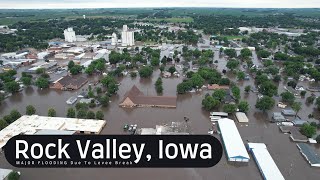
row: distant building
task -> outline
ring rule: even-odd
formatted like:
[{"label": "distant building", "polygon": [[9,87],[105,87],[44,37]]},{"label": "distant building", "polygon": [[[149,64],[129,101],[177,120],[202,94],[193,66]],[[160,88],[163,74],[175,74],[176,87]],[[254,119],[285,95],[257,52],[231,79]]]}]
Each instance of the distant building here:
[{"label": "distant building", "polygon": [[54,82],[52,86],[49,88],[64,90],[76,90],[80,88],[89,81],[88,80],[88,79],[81,76],[72,76],[68,75],[66,76],[61,78]]},{"label": "distant building", "polygon": [[177,97],[175,96],[146,96],[134,85],[125,95],[122,101],[120,102],[119,106],[126,107],[159,107],[176,108],[176,103]]},{"label": "distant building", "polygon": [[76,35],[74,30],[72,29],[74,28],[67,28],[69,29],[65,29],[64,32],[65,41],[67,42],[71,42],[69,43],[74,42],[76,41]]},{"label": "distant building", "polygon": [[112,34],[111,43],[112,47],[113,46],[117,45],[118,40],[117,35],[118,34],[114,33]]},{"label": "distant building", "polygon": [[156,128],[142,128],[138,129],[136,133],[140,135],[188,135],[190,134],[189,131],[187,124],[184,122],[172,122],[171,125],[156,125]]},{"label": "distant building", "polygon": [[122,46],[133,46],[135,45],[134,38],[134,31],[128,29],[127,25],[123,25],[122,38]]}]

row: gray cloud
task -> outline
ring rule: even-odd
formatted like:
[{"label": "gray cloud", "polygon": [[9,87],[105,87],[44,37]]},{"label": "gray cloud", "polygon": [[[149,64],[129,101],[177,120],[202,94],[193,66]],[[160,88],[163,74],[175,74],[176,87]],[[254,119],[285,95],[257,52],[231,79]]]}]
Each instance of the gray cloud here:
[{"label": "gray cloud", "polygon": [[112,8],[143,7],[223,7],[256,8],[320,8],[320,0],[173,0],[162,0],[160,1],[146,0],[94,0],[34,0],[0,0],[0,7],[6,9],[11,9],[15,8],[19,9],[48,8]]}]

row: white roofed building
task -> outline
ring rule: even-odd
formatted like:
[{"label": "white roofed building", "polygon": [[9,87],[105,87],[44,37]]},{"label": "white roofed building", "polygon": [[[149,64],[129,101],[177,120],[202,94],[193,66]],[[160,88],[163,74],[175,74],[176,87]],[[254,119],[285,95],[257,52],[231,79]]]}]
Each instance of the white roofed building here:
[{"label": "white roofed building", "polygon": [[74,28],[67,28],[69,29],[65,29],[64,32],[65,41],[67,42],[71,42],[69,43],[74,42],[76,41],[76,35],[74,30],[72,29]]},{"label": "white roofed building", "polygon": [[227,118],[223,118],[219,120],[218,121],[218,126],[221,136],[228,160],[228,161],[239,162],[249,162],[250,158],[241,138],[240,134],[233,120]]},{"label": "white roofed building", "polygon": [[268,180],[283,180],[285,179],[278,168],[270,154],[267,149],[266,145],[262,143],[248,143],[248,149],[252,154],[262,175],[263,179]]}]

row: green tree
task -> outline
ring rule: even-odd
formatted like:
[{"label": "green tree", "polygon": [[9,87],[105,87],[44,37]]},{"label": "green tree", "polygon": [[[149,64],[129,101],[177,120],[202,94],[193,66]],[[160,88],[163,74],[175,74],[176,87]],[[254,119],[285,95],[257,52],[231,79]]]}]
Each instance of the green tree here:
[{"label": "green tree", "polygon": [[238,63],[240,62],[234,59],[232,59],[228,61],[226,65],[226,67],[232,71],[238,67],[240,63]]},{"label": "green tree", "polygon": [[36,80],[35,85],[39,88],[48,88],[49,86],[49,80],[45,78],[41,77],[40,77]]},{"label": "green tree", "polygon": [[317,97],[316,100],[316,105],[319,110],[320,110],[320,97]]},{"label": "green tree", "polygon": [[152,67],[148,66],[147,66],[140,68],[139,73],[140,77],[144,78],[148,78],[152,75],[153,71]]},{"label": "green tree", "polygon": [[92,75],[95,70],[95,68],[94,67],[90,65],[91,66],[89,66],[85,69],[85,73],[89,75]]},{"label": "green tree", "polygon": [[75,106],[77,111],[81,110],[79,109],[88,110],[89,106],[88,108],[88,104],[84,103],[82,103],[78,102]]},{"label": "green tree", "polygon": [[201,88],[203,85],[205,81],[198,73],[194,73],[196,74],[193,74],[190,80],[191,84],[192,82],[192,87],[195,88]]},{"label": "green tree", "polygon": [[7,179],[8,180],[19,180],[20,178],[20,174],[18,173],[19,172],[13,171],[9,173]]},{"label": "green tree", "polygon": [[160,61],[158,57],[152,57],[151,60],[151,65],[155,67],[155,66],[159,66]]},{"label": "green tree", "polygon": [[5,84],[4,86],[6,90],[7,91],[11,93],[18,92],[20,88],[20,85],[18,83],[14,81],[11,81],[6,83]]},{"label": "green tree", "polygon": [[178,94],[182,94],[186,93],[186,92],[191,90],[192,88],[192,83],[189,81],[184,81],[186,82],[179,83],[177,86],[177,92]]},{"label": "green tree", "polygon": [[92,111],[88,111],[86,117],[88,119],[95,119],[95,113]]},{"label": "green tree", "polygon": [[56,110],[52,108],[49,108],[48,111],[48,116],[51,117],[56,117]]},{"label": "green tree", "polygon": [[260,50],[257,52],[257,56],[260,58],[267,58],[272,54],[268,51],[264,50]]},{"label": "green tree", "polygon": [[264,96],[264,97],[258,100],[255,106],[257,108],[263,111],[269,110],[273,108],[271,107],[274,107],[275,103],[275,100],[272,98],[268,96]]},{"label": "green tree", "polygon": [[248,112],[249,108],[249,103],[245,101],[241,101],[238,105],[238,108],[240,112],[246,112],[244,113]]},{"label": "green tree", "polygon": [[101,71],[101,72],[105,70],[106,66],[105,68],[105,62],[104,61],[101,61],[97,62],[97,63],[95,67],[97,70]]},{"label": "green tree", "polygon": [[70,118],[75,118],[76,116],[76,110],[75,112],[74,108],[68,108],[67,113],[67,117]]},{"label": "green tree", "polygon": [[249,85],[245,87],[245,92],[248,93],[250,92],[251,88],[251,86]]},{"label": "green tree", "polygon": [[314,103],[314,100],[317,98],[314,96],[309,96],[308,98],[307,96],[306,102],[310,104]]},{"label": "green tree", "polygon": [[5,120],[1,119],[0,120],[0,131],[6,127],[8,126],[8,124]]},{"label": "green tree", "polygon": [[305,96],[307,92],[305,91],[301,91],[300,94],[302,97],[306,97]]},{"label": "green tree", "polygon": [[72,75],[76,75],[80,73],[82,71],[83,67],[79,65],[74,65],[70,70],[70,72]]},{"label": "green tree", "polygon": [[293,104],[295,100],[295,98],[294,94],[291,93],[287,91],[288,92],[285,92],[281,93],[282,101],[285,102],[290,103],[288,104]]},{"label": "green tree", "polygon": [[162,79],[159,77],[155,83],[155,86],[157,93],[162,93],[163,92]]},{"label": "green tree", "polygon": [[176,69],[175,66],[171,66],[170,68],[169,66],[168,73],[169,71],[172,75],[175,71],[176,73]]},{"label": "green tree", "polygon": [[239,80],[244,80],[245,78],[245,73],[241,71],[240,70],[237,74],[238,81]]},{"label": "green tree", "polygon": [[80,109],[77,114],[77,118],[84,119],[86,119],[87,115],[87,111],[83,109]]},{"label": "green tree", "polygon": [[137,73],[135,72],[130,72],[130,76],[133,78],[137,77]]},{"label": "green tree", "polygon": [[226,91],[222,89],[217,89],[219,90],[215,90],[212,95],[212,97],[220,101],[220,102],[224,99],[226,95]]},{"label": "green tree", "polygon": [[241,57],[244,58],[252,56],[252,52],[247,48],[243,48],[240,52]]},{"label": "green tree", "polygon": [[36,110],[34,106],[30,105],[29,104],[26,108],[26,115],[32,115],[36,113]]},{"label": "green tree", "polygon": [[105,119],[104,118],[104,113],[101,111],[97,111],[95,117],[96,115],[96,119],[101,120]]},{"label": "green tree", "polygon": [[32,83],[32,78],[28,77],[21,77],[21,79],[20,79],[22,83],[26,86],[30,86]]},{"label": "green tree", "polygon": [[21,116],[20,112],[15,109],[13,109],[12,111],[11,109],[10,116],[13,121],[14,121],[20,118]]},{"label": "green tree", "polygon": [[118,90],[118,86],[117,82],[114,77],[113,77],[109,75],[107,76],[102,79],[101,80],[101,84],[105,87],[107,87],[107,90],[109,94],[115,94]]},{"label": "green tree", "polygon": [[231,58],[235,58],[237,55],[235,49],[226,49],[225,48],[224,53]]},{"label": "green tree", "polygon": [[240,91],[239,87],[235,86],[234,85],[231,89],[232,93],[236,100],[239,100],[241,98]]},{"label": "green tree", "polygon": [[316,138],[317,143],[320,144],[320,136],[319,134]]},{"label": "green tree", "polygon": [[272,96],[277,94],[278,89],[276,85],[270,81],[269,80],[264,82],[260,85],[260,86],[259,90],[261,94],[272,97]]},{"label": "green tree", "polygon": [[68,68],[69,70],[75,66],[75,65],[74,61],[69,61],[68,66]]},{"label": "green tree", "polygon": [[295,117],[296,115],[297,117],[298,112],[301,110],[302,106],[301,102],[295,102],[292,104],[292,108],[296,113]]},{"label": "green tree", "polygon": [[225,104],[223,107],[223,111],[227,113],[232,113],[236,112],[237,108],[238,107],[234,104]]},{"label": "green tree", "polygon": [[206,96],[202,101],[202,107],[208,111],[209,111],[217,107],[220,103],[219,101],[211,96]]},{"label": "green tree", "polygon": [[36,70],[36,74],[44,74],[46,71],[46,69],[44,68],[39,68]]},{"label": "green tree", "polygon": [[109,97],[105,95],[104,95],[100,97],[99,100],[103,107],[107,107],[109,104]]},{"label": "green tree", "polygon": [[300,131],[301,133],[309,138],[313,137],[316,133],[316,127],[313,126],[307,123],[305,123],[305,125],[304,123],[300,129]]}]

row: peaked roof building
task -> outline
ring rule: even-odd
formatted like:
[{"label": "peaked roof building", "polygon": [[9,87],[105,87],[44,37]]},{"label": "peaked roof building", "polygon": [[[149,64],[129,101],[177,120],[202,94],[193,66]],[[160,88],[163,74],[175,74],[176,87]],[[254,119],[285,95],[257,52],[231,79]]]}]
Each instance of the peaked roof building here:
[{"label": "peaked roof building", "polygon": [[176,103],[177,97],[175,96],[146,96],[134,85],[125,95],[122,101],[120,102],[119,106],[126,107],[161,107],[174,108],[176,107]]}]

